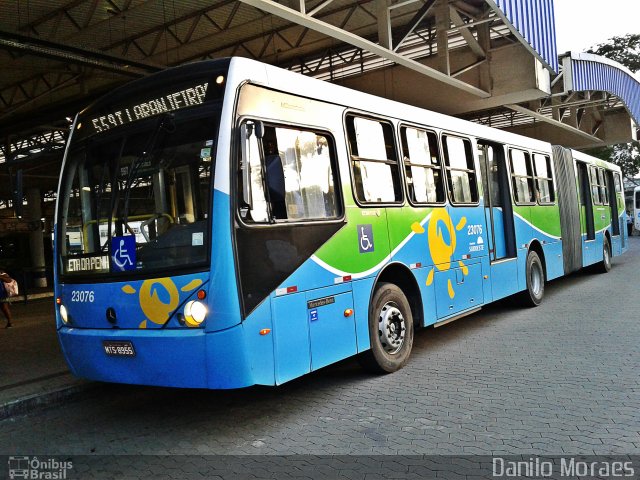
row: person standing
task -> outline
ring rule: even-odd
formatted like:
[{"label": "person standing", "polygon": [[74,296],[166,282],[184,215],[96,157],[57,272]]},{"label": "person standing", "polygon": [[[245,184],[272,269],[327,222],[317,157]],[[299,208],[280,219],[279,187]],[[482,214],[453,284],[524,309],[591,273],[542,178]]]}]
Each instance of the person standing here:
[{"label": "person standing", "polygon": [[12,317],[10,308],[8,300],[8,296],[5,284],[12,281],[12,278],[4,271],[0,270],[0,309],[4,315],[7,321],[5,328],[8,328],[12,327]]}]

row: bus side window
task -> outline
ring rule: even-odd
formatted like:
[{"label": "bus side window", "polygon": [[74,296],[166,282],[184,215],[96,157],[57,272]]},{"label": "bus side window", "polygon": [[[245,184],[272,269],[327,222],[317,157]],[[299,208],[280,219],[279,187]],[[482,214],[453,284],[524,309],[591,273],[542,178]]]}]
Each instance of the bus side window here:
[{"label": "bus side window", "polygon": [[[336,188],[337,180],[334,165],[332,142],[329,136],[316,132],[278,127],[274,129],[277,150],[270,153],[277,158],[271,161],[267,150],[265,150],[267,165],[267,177],[272,205],[274,201],[271,184],[273,174],[278,178],[277,194],[283,196],[282,201],[283,210],[280,215],[274,215],[276,219],[294,220],[311,220],[334,219],[339,216]],[[272,130],[267,128],[266,132]]]},{"label": "bus side window", "polygon": [[515,202],[517,204],[531,204],[535,202],[534,178],[529,153],[518,149],[510,149],[511,171]]},{"label": "bus side window", "polygon": [[615,172],[613,176],[614,177],[615,191],[617,193],[621,193],[622,191],[622,183],[620,175],[620,173],[616,172]]},{"label": "bus side window", "polygon": [[332,141],[328,135],[292,128],[265,126],[262,138],[258,140],[255,135],[249,137],[249,159],[251,178],[251,204],[248,215],[241,215],[245,221],[252,223],[333,219],[340,217],[338,197],[335,186],[337,182],[332,145]]},{"label": "bus side window", "polygon": [[602,205],[602,200],[600,196],[600,190],[597,170],[595,166],[590,165],[588,168],[593,200],[593,204],[598,205]]},{"label": "bus side window", "polygon": [[604,205],[609,205],[608,189],[605,176],[605,171],[600,168],[597,169],[598,175],[598,182],[600,193],[601,200]]},{"label": "bus side window", "polygon": [[437,138],[434,132],[404,126],[401,130],[401,138],[408,189],[409,198],[414,204],[441,203],[445,201],[444,187]]},{"label": "bus side window", "polygon": [[[250,179],[249,184],[243,186],[238,190],[248,195],[250,201],[250,205],[241,207],[240,212],[243,220],[252,223],[266,223],[269,219],[269,215],[264,185],[260,142],[256,135],[253,131],[247,138],[241,140],[245,142],[244,149],[246,152],[248,168],[248,172]],[[249,190],[247,192],[243,192],[244,188]],[[238,178],[242,180],[242,173]]]},{"label": "bus side window", "polygon": [[402,192],[398,162],[396,158],[393,132],[392,127],[389,123],[360,117],[348,116],[346,122],[353,174],[354,193],[357,200],[363,204],[380,203],[400,203],[402,199]]},{"label": "bus side window", "polygon": [[533,156],[534,166],[538,196],[538,202],[541,204],[553,204],[555,201],[555,195],[552,172],[551,160],[549,156],[534,153]]},{"label": "bus side window", "polygon": [[444,159],[451,202],[454,204],[460,204],[477,203],[479,199],[473,152],[471,143],[468,139],[446,135],[443,138]]}]

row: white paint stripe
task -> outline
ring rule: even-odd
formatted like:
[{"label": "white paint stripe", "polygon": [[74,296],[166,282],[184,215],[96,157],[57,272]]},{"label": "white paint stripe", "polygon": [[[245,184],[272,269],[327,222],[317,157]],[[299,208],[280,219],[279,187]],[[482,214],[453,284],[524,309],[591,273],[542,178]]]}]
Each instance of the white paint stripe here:
[{"label": "white paint stripe", "polygon": [[531,227],[535,230],[539,232],[548,237],[553,238],[557,240],[561,239],[561,237],[552,235],[542,230],[531,223],[524,218],[519,214],[515,212],[514,211],[514,216],[518,217],[518,218]]},{"label": "white paint stripe", "polygon": [[[312,255],[311,258],[316,264],[337,276],[344,276],[351,275],[353,280],[366,277],[380,269],[385,264],[394,256],[398,253],[398,251],[406,245],[416,233],[412,231],[390,254],[373,267],[363,272],[357,273],[348,272],[340,270],[331,266],[317,257],[316,255]],[[552,235],[540,229],[515,212],[514,215],[515,216],[535,230],[550,238],[560,240],[561,237]],[[429,213],[419,224],[424,227],[425,223],[427,223],[432,213]],[[601,231],[595,233],[600,233]]]}]

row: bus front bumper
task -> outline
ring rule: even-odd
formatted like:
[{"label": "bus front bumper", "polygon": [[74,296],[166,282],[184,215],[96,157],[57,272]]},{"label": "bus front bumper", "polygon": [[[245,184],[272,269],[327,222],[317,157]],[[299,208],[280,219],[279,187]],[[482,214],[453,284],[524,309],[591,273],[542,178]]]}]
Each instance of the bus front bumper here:
[{"label": "bus front bumper", "polygon": [[[246,387],[254,384],[242,339],[242,329],[240,325],[223,331],[208,333],[200,329],[125,330],[83,329],[63,327],[57,332],[65,358],[73,374],[86,379],[108,382],[188,388],[214,388],[221,389]],[[135,355],[110,355],[106,353],[105,345],[130,345]]]}]

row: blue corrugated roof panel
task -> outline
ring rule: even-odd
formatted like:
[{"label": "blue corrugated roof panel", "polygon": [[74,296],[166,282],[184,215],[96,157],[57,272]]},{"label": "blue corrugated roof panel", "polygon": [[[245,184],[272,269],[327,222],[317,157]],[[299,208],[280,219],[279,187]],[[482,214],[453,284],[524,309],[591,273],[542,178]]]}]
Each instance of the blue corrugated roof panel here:
[{"label": "blue corrugated roof panel", "polygon": [[571,79],[569,89],[576,91],[605,91],[615,95],[623,101],[636,123],[640,125],[640,81],[627,69],[618,63],[601,56],[581,53],[571,53],[570,60],[571,69],[570,73]]},{"label": "blue corrugated roof panel", "polygon": [[554,8],[554,0],[488,0],[488,2],[498,9],[512,26],[512,31],[526,41],[537,56],[554,72],[558,72],[558,64]]}]

